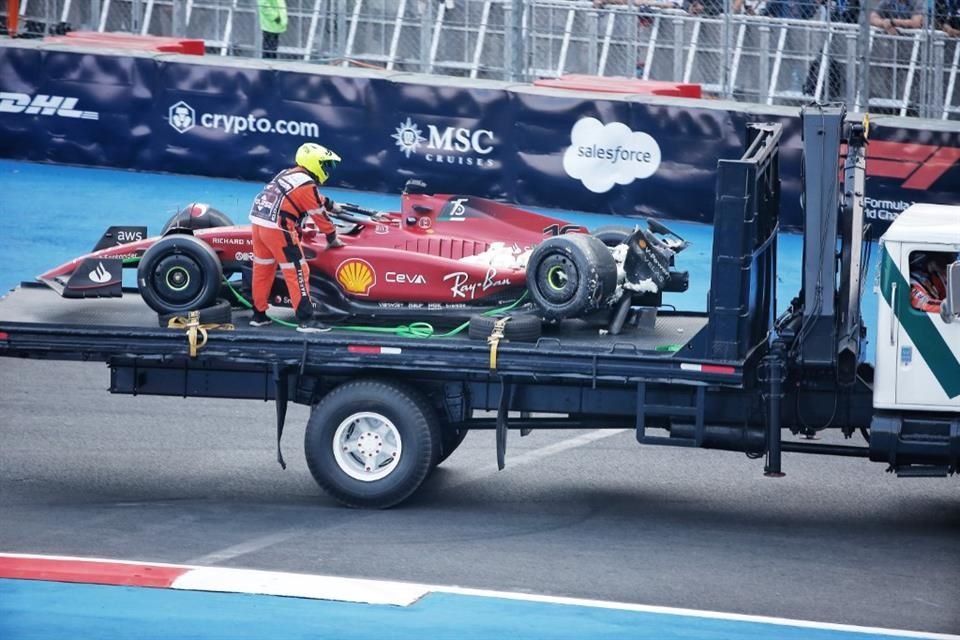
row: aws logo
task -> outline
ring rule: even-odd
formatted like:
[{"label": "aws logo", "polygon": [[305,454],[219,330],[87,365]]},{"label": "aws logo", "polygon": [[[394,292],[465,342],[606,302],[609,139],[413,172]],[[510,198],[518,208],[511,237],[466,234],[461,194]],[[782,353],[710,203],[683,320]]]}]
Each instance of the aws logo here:
[{"label": "aws logo", "polygon": [[337,267],[336,274],[336,278],[340,285],[349,293],[364,296],[368,295],[371,288],[376,285],[376,275],[374,270],[370,264],[364,260],[358,259],[348,259],[343,262]]}]

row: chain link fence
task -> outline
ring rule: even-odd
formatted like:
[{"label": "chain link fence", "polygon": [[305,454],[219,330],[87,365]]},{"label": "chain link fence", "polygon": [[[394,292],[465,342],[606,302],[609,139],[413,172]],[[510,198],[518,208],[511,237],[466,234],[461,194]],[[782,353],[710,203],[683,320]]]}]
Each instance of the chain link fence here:
[{"label": "chain link fence", "polygon": [[[467,77],[523,81],[572,73],[698,83],[707,95],[753,103],[798,105],[812,100],[845,102],[851,109],[945,119],[960,119],[957,75],[960,68],[960,1],[950,0],[878,0],[864,8],[850,0],[439,0],[21,0],[20,37],[37,37],[70,29],[203,38],[208,54],[291,59],[346,66],[359,66]],[[261,9],[285,11],[278,37],[261,28]]]}]

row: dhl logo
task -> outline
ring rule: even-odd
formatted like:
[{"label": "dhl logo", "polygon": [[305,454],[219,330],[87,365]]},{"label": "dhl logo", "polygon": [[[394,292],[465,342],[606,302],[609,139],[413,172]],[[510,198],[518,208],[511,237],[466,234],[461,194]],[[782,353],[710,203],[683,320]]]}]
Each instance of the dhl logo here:
[{"label": "dhl logo", "polygon": [[337,268],[336,273],[336,278],[345,291],[358,295],[364,296],[369,295],[370,290],[376,283],[376,278],[375,273],[371,265],[366,261],[359,259],[348,259],[340,264]]}]

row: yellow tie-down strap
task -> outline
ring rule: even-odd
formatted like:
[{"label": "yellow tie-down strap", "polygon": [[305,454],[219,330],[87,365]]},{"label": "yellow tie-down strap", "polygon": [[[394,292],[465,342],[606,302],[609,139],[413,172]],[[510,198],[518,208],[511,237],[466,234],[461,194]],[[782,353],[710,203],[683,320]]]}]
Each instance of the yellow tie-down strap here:
[{"label": "yellow tie-down strap", "polygon": [[233,324],[225,323],[221,324],[215,323],[200,324],[199,319],[199,312],[195,310],[189,312],[187,317],[178,316],[171,318],[168,322],[168,328],[175,329],[185,329],[189,347],[189,353],[190,357],[196,357],[198,350],[203,348],[206,344],[208,339],[208,330],[227,330],[231,331],[235,329]]},{"label": "yellow tie-down strap", "polygon": [[489,366],[491,370],[497,369],[497,352],[499,343],[504,337],[504,331],[506,323],[510,320],[509,316],[499,319],[495,321],[493,329],[487,340],[488,345],[490,345]]}]

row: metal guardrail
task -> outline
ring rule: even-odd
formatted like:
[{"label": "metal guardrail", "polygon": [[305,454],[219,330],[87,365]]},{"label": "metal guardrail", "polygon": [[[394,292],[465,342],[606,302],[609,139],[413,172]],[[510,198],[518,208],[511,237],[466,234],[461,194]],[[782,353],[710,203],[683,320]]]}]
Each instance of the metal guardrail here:
[{"label": "metal guardrail", "polygon": [[[932,27],[889,34],[873,27],[829,20],[824,9],[812,19],[787,19],[738,14],[692,15],[682,10],[627,4],[598,7],[584,0],[285,0],[290,22],[277,50],[280,58],[480,78],[523,80],[574,73],[700,83],[709,95],[762,104],[800,104],[814,100],[846,102],[849,108],[946,119],[960,118],[957,75],[960,64],[959,41]],[[210,54],[260,57],[263,47],[256,0],[21,0],[21,24],[40,33],[62,22],[79,29],[204,38]],[[938,22],[927,16],[927,25]]]}]

